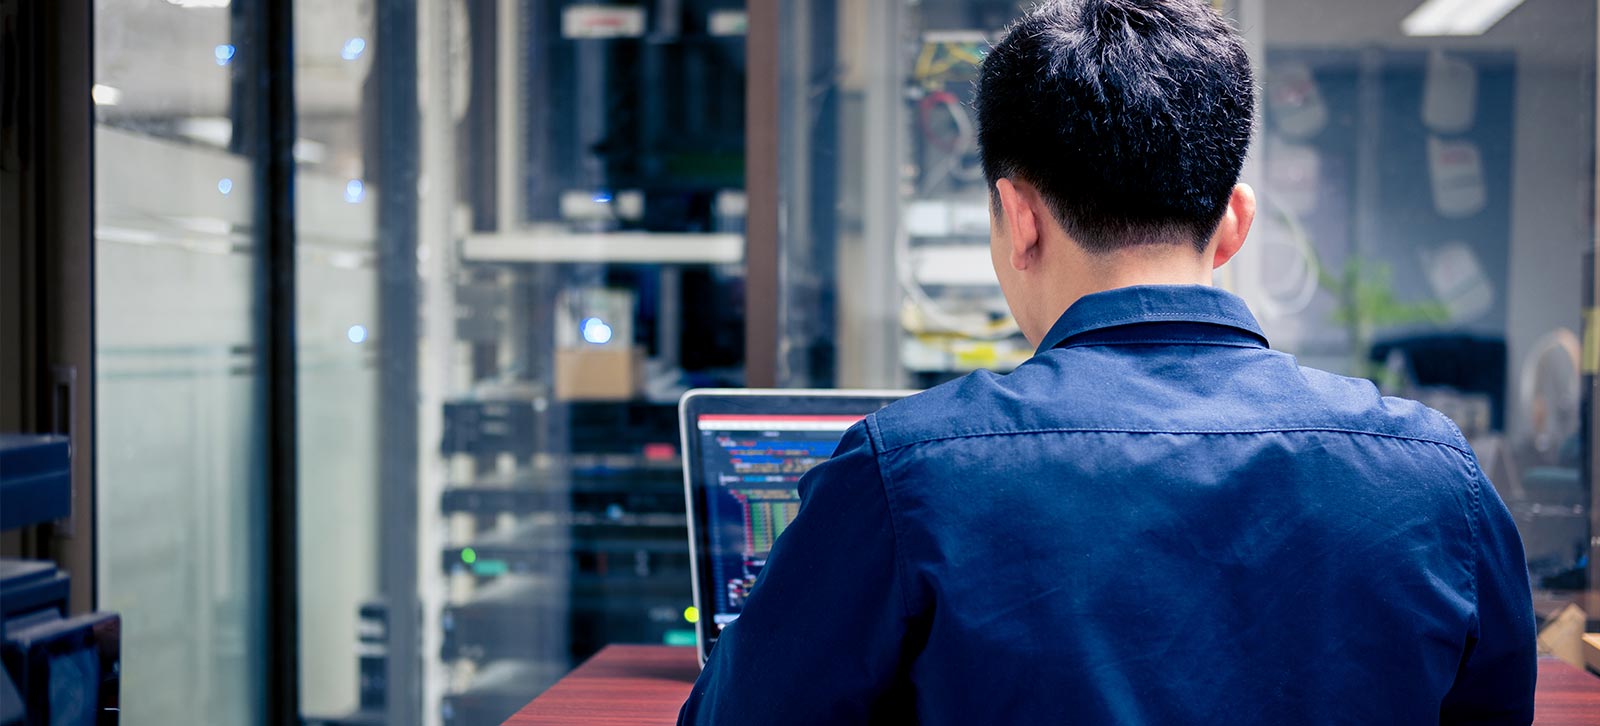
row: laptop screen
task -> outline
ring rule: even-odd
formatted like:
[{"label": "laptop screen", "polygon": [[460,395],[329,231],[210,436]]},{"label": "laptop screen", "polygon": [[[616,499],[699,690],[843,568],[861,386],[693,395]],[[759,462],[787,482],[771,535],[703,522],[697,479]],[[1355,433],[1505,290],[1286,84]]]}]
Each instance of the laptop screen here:
[{"label": "laptop screen", "polygon": [[805,473],[832,456],[845,430],[906,392],[763,390],[696,390],[686,394],[680,405],[691,544],[694,555],[696,633],[702,659],[708,655],[719,634],[739,617],[778,537],[799,513],[798,482]]},{"label": "laptop screen", "polygon": [[804,473],[831,456],[845,430],[864,417],[847,415],[706,415],[698,418],[697,427],[700,444],[702,486],[707,487],[705,524],[710,543],[709,562],[715,605],[712,612],[713,626],[718,631],[737,618],[777,536],[799,512],[798,481]]}]

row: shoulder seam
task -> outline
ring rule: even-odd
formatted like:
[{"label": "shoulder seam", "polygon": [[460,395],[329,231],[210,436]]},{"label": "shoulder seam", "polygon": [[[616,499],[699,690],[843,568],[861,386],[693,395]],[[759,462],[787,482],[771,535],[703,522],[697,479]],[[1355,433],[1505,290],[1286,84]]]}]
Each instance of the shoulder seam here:
[{"label": "shoulder seam", "polygon": [[893,557],[897,575],[900,581],[901,601],[904,616],[910,618],[915,611],[910,605],[910,581],[903,556],[900,520],[892,490],[889,474],[885,470],[881,454],[884,450],[881,432],[875,413],[865,416],[864,423],[875,466],[877,466],[881,490],[889,516],[893,549]]},{"label": "shoulder seam", "polygon": [[1412,441],[1432,444],[1446,448],[1471,459],[1471,452],[1453,443],[1425,437],[1332,427],[1296,427],[1226,430],[1175,430],[1098,427],[1049,427],[1009,431],[960,432],[917,439],[889,446],[880,441],[877,447],[880,453],[889,453],[915,445],[942,441],[971,438],[999,437],[1045,433],[1091,433],[1205,436],[1254,435],[1284,433],[1336,433]]},{"label": "shoulder seam", "polygon": [[1445,425],[1450,432],[1454,434],[1455,439],[1452,443],[1453,447],[1468,454],[1475,471],[1481,474],[1481,470],[1477,466],[1475,454],[1470,451],[1470,444],[1454,420],[1434,409],[1424,406],[1425,410]]},{"label": "shoulder seam", "polygon": [[[1469,452],[1465,457],[1471,480],[1468,520],[1470,547],[1468,551],[1468,561],[1464,563],[1467,571],[1473,606],[1472,622],[1475,628],[1481,627],[1479,619],[1479,570],[1478,566],[1480,531],[1479,524],[1484,515],[1482,487],[1487,478],[1474,454]],[[1429,412],[1442,421],[1461,443],[1471,448],[1464,435],[1454,420],[1431,408]]]},{"label": "shoulder seam", "polygon": [[1467,461],[1471,474],[1471,482],[1468,519],[1470,546],[1468,553],[1469,560],[1465,563],[1471,589],[1471,598],[1473,605],[1472,621],[1475,629],[1480,627],[1479,614],[1479,583],[1477,562],[1479,551],[1479,541],[1480,537],[1479,522],[1483,515],[1482,486],[1485,477],[1475,458],[1468,456]]}]

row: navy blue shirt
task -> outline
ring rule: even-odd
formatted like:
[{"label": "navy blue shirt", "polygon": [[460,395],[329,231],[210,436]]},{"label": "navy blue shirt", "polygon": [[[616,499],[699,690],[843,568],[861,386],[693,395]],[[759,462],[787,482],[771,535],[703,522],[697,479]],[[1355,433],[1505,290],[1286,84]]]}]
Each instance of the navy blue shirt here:
[{"label": "navy blue shirt", "polygon": [[683,723],[834,724],[918,720],[927,724],[1034,723],[1135,724],[1525,724],[1531,721],[1535,669],[1534,619],[1521,543],[1511,517],[1453,423],[1412,401],[1381,397],[1372,384],[1298,366],[1293,357],[1271,350],[1243,301],[1225,292],[1197,285],[1123,288],[1084,297],[1061,316],[1034,357],[1006,376],[980,372],[890,405],[847,432],[834,456],[800,480],[801,510],[775,545],[740,618],[724,631],[679,718]]}]

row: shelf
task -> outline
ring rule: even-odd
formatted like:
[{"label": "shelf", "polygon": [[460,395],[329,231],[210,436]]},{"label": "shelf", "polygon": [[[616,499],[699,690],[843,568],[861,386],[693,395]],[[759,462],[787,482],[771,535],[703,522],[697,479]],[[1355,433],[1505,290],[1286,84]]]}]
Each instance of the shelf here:
[{"label": "shelf", "polygon": [[998,290],[998,283],[993,269],[989,246],[974,244],[957,244],[953,245],[923,245],[913,248],[911,255],[912,271],[917,281],[925,285],[939,285],[993,288]]},{"label": "shelf", "polygon": [[[563,405],[571,441],[573,468],[620,466],[633,466],[626,457],[642,457],[644,461],[661,462],[670,468],[677,467],[678,422],[676,404],[659,404],[633,401],[613,403],[571,402]],[[533,401],[507,397],[488,399],[456,399],[444,403],[444,429],[441,439],[441,451],[445,454],[509,454],[522,458],[534,457],[543,411]],[[609,456],[621,457],[613,462]]]},{"label": "shelf", "polygon": [[468,236],[462,244],[462,258],[467,261],[484,262],[546,263],[716,264],[735,264],[743,260],[745,242],[742,234],[722,233],[668,233],[634,232],[597,233],[516,232]]},{"label": "shelf", "polygon": [[570,572],[575,579],[589,577],[602,581],[635,579],[655,575],[689,571],[689,555],[685,520],[682,515],[630,515],[640,519],[624,524],[597,518],[588,523],[570,522],[570,528],[528,521],[507,529],[493,531],[469,543],[445,548],[441,563],[445,572],[469,572],[480,577],[493,577],[508,574],[538,574],[552,572]]},{"label": "shelf", "polygon": [[[680,575],[687,581],[690,575],[690,559],[686,538],[643,547],[618,548],[582,548],[587,551],[558,551],[500,546],[446,548],[443,554],[445,574],[466,573],[481,578],[492,578],[507,575],[536,575],[554,572],[569,572],[574,586],[595,587],[627,587],[628,583],[660,575]],[[473,564],[465,564],[462,555],[468,548],[473,550]]]},{"label": "shelf", "polygon": [[595,517],[595,523],[640,524],[655,526],[651,517],[673,517],[676,523],[683,524],[685,505],[682,478],[669,482],[621,482],[605,487],[586,482],[574,482],[571,491],[485,486],[460,486],[447,488],[441,498],[441,512],[446,513],[467,513],[480,515],[549,513],[569,515],[572,524],[580,525],[591,524],[584,517]]},{"label": "shelf", "polygon": [[[638,483],[647,483],[651,491],[667,491],[674,487],[681,493],[682,474],[681,459],[675,456],[656,459],[630,454],[574,454],[565,458],[507,472],[495,472],[464,481],[453,481],[448,488],[493,489],[521,489],[541,491],[601,492],[614,491],[639,491]],[[571,479],[570,488],[562,489],[557,483]]]},{"label": "shelf", "polygon": [[573,619],[575,641],[582,632],[594,637],[604,632],[607,637],[578,650],[591,652],[607,640],[660,643],[670,630],[685,630],[693,626],[683,620],[683,608],[692,603],[691,582],[686,572],[610,583],[580,580],[568,586],[548,578],[508,575],[486,585],[469,601],[445,607],[440,617],[445,639],[441,655],[448,659],[465,658],[476,660],[537,657],[541,651],[539,638],[528,626],[529,621],[556,615]]},{"label": "shelf", "polygon": [[515,713],[517,709],[557,681],[570,670],[571,664],[564,658],[558,661],[510,659],[493,661],[482,665],[478,668],[469,686],[461,690],[445,694],[441,705],[444,726],[470,726],[499,723]]}]

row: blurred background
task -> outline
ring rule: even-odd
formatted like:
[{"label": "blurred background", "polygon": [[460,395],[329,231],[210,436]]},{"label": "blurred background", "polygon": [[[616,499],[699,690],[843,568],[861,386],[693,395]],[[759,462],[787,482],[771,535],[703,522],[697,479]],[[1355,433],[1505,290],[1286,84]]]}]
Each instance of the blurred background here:
[{"label": "blurred background", "polygon": [[[43,154],[32,168],[84,168],[78,205],[92,221],[91,265],[65,265],[65,289],[1,274],[16,296],[66,294],[91,345],[66,403],[74,439],[77,526],[8,537],[23,552],[52,548],[74,566],[73,607],[122,615],[122,717],[127,724],[250,723],[272,720],[285,693],[308,724],[496,724],[607,642],[693,644],[676,398],[690,386],[928,387],[977,369],[1009,370],[1033,353],[1008,316],[987,257],[988,191],[977,158],[971,101],[976,64],[1023,4],[1011,0],[98,0],[69,15],[84,43],[55,49],[75,83],[28,75],[30,12],[21,0],[4,0],[0,26],[9,35],[7,79],[39,97],[87,111],[74,166],[50,167],[49,137],[2,136],[8,155]],[[1563,0],[1231,0],[1217,3],[1247,38],[1261,86],[1258,132],[1244,176],[1262,200],[1246,249],[1216,281],[1244,297],[1274,346],[1306,364],[1373,379],[1388,392],[1423,400],[1456,420],[1520,525],[1542,614],[1576,606],[1595,629],[1596,4]],[[46,418],[50,398],[18,394],[0,429]],[[8,312],[0,331],[24,341],[28,313]]]}]

